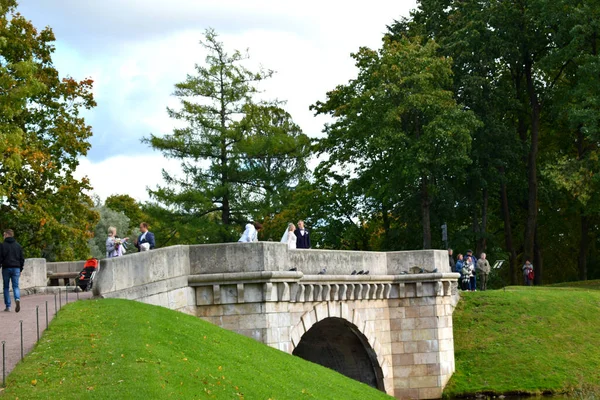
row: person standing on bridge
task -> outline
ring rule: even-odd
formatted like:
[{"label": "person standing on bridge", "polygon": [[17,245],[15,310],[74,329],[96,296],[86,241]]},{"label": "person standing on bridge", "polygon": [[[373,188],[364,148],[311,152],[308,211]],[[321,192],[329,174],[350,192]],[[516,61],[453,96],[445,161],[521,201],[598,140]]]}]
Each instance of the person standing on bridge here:
[{"label": "person standing on bridge", "polygon": [[282,243],[286,243],[288,245],[288,249],[296,249],[297,247],[297,237],[295,233],[296,228],[293,223],[289,223],[285,233],[284,234],[281,240]]},{"label": "person standing on bridge", "polygon": [[142,222],[139,227],[141,232],[137,239],[134,243],[135,247],[140,251],[147,251],[155,248],[155,237],[153,233],[148,230],[148,225],[146,222]]},{"label": "person standing on bridge", "polygon": [[306,228],[305,230],[304,221],[299,219],[298,224],[298,228],[294,232],[297,238],[296,248],[301,249],[311,249],[311,244],[309,232]]},{"label": "person standing on bridge", "polygon": [[254,222],[246,224],[244,233],[242,235],[238,241],[239,242],[258,242],[258,233],[262,228],[262,224],[261,224],[257,222]]},{"label": "person standing on bridge", "polygon": [[118,230],[114,227],[108,227],[108,236],[106,242],[106,257],[109,258],[122,256],[126,253],[125,246],[127,242],[128,238],[121,239],[116,236]]},{"label": "person standing on bridge", "polygon": [[24,259],[22,247],[15,239],[13,230],[7,228],[3,233],[4,242],[0,246],[0,264],[2,268],[3,286],[4,292],[5,312],[10,312],[11,303],[9,286],[12,281],[13,294],[15,302],[15,312],[20,312],[20,298],[19,279],[24,266]]}]

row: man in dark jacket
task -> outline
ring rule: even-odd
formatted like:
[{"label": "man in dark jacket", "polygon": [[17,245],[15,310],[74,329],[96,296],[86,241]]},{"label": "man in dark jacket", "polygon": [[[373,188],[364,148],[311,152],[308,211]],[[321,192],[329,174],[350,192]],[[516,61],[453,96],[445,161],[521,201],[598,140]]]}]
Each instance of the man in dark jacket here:
[{"label": "man in dark jacket", "polygon": [[453,272],[455,271],[455,261],[453,257],[453,250],[454,249],[450,248],[448,250],[449,261],[450,271]]},{"label": "man in dark jacket", "polygon": [[12,281],[13,294],[15,301],[15,310],[18,314],[20,310],[20,297],[19,280],[24,264],[24,260],[23,251],[20,245],[16,241],[14,237],[14,232],[10,229],[6,229],[3,233],[4,241],[0,248],[0,264],[2,268],[3,286],[4,292],[5,312],[9,312],[11,307],[10,290],[10,282]]},{"label": "man in dark jacket", "polygon": [[296,248],[299,249],[311,249],[311,244],[310,240],[309,231],[305,229],[303,220],[298,220],[298,229],[295,230],[294,233],[297,237]]},{"label": "man in dark jacket", "polygon": [[148,230],[148,225],[145,221],[140,224],[140,229],[141,233],[135,241],[134,244],[135,246],[140,252],[143,251],[151,250],[155,248],[155,237],[153,233]]}]

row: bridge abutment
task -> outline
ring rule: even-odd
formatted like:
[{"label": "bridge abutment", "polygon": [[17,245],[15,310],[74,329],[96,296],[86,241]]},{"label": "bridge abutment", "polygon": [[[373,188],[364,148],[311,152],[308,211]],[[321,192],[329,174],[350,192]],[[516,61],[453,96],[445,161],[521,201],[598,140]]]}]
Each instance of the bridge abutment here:
[{"label": "bridge abutment", "polygon": [[[313,250],[288,250],[284,244],[260,242],[245,244],[232,243],[215,245],[177,246],[103,261],[94,292],[97,296],[126,298],[164,306],[195,315],[223,328],[232,330],[278,349],[318,363],[384,391],[397,398],[432,399],[441,397],[443,389],[454,371],[454,356],[452,315],[457,299],[457,274],[450,272],[446,252],[433,250],[389,253]],[[408,272],[416,267],[437,272],[412,274]],[[351,275],[352,270],[369,270],[369,275]],[[316,274],[324,268],[328,271],[324,276]],[[288,271],[295,266],[299,271]]]}]

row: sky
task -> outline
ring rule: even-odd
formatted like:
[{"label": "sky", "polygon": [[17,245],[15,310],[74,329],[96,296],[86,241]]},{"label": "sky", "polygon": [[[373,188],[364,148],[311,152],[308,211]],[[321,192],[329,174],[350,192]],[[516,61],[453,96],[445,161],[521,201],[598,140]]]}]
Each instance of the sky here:
[{"label": "sky", "polygon": [[[61,76],[71,76],[78,80],[90,77],[94,80],[94,94],[98,106],[84,114],[87,122],[94,129],[89,153],[80,159],[77,177],[89,176],[95,193],[103,199],[113,194],[128,194],[139,201],[148,201],[147,187],[153,188],[162,182],[162,169],[177,174],[180,162],[165,157],[140,141],[151,134],[158,136],[171,133],[175,123],[167,117],[166,107],[178,107],[178,100],[171,95],[175,84],[185,80],[187,74],[192,74],[196,63],[202,64],[206,55],[199,43],[206,28],[214,28],[228,51],[248,50],[250,57],[247,66],[252,69],[260,66],[276,71],[275,76],[260,86],[263,98],[287,101],[284,107],[306,134],[312,137],[320,137],[328,117],[313,115],[308,106],[325,98],[326,92],[354,77],[357,72],[350,54],[362,46],[379,49],[387,25],[408,14],[415,6],[415,0],[375,0],[356,2],[325,0],[290,1],[286,0],[172,0],[167,2],[163,0],[19,0],[18,11],[40,29],[50,25],[57,39],[53,61]],[[132,174],[135,179],[119,179],[120,173]]]}]

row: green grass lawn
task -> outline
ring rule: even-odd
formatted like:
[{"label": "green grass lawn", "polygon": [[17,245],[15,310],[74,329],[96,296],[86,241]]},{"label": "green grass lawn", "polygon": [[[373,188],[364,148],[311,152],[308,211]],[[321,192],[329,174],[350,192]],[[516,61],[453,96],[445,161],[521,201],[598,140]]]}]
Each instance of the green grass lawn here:
[{"label": "green grass lawn", "polygon": [[585,281],[567,282],[557,284],[549,285],[549,287],[569,287],[574,288],[585,289],[600,290],[600,280],[589,280]]},{"label": "green grass lawn", "polygon": [[197,318],[163,308],[126,300],[107,299],[75,302],[64,307],[34,349],[15,369],[8,377],[4,398],[19,399],[190,399],[378,399],[390,398],[385,394],[330,370],[276,350],[245,337],[222,329]]},{"label": "green grass lawn", "polygon": [[[546,391],[579,394],[583,392],[597,395],[600,391],[600,291],[573,288],[523,287],[510,287],[505,290],[465,293],[453,314],[456,371],[444,392],[445,396],[455,396],[478,393],[527,393],[538,394]],[[596,290],[599,282],[590,285]]]}]

